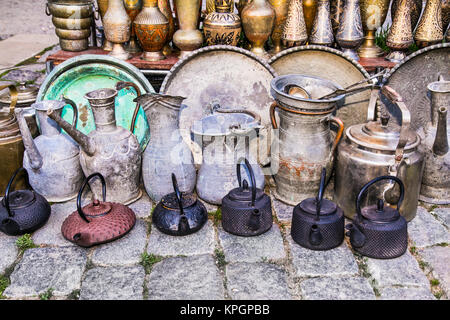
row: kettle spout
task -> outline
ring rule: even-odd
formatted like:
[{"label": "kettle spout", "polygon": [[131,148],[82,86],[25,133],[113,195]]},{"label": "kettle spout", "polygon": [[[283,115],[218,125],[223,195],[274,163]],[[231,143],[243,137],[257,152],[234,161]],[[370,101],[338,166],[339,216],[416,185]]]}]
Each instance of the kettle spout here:
[{"label": "kettle spout", "polygon": [[350,241],[353,247],[359,248],[363,246],[366,240],[366,239],[365,235],[361,232],[359,228],[352,223],[349,224],[344,227],[348,230],[350,230],[345,234],[350,237]]},{"label": "kettle spout", "polygon": [[180,218],[178,227],[180,234],[186,234],[190,232],[190,228],[188,220],[186,217],[187,216],[181,216]]},{"label": "kettle spout", "polygon": [[318,225],[315,224],[311,226],[311,227],[309,235],[309,241],[312,245],[316,245],[316,246],[321,244],[323,240],[323,236],[318,226]]},{"label": "kettle spout", "polygon": [[43,159],[36,146],[30,131],[23,114],[23,110],[19,108],[15,110],[15,112],[22,137],[23,143],[26,150],[27,155],[29,159],[30,165],[32,169],[37,170],[41,168],[43,164]]},{"label": "kettle spout", "polygon": [[93,156],[95,152],[95,146],[91,138],[87,136],[75,128],[65,120],[61,118],[59,114],[51,108],[47,110],[47,115],[56,122],[76,141],[84,152],[90,156]]},{"label": "kettle spout", "polygon": [[[260,219],[261,215],[258,209],[254,209],[250,217],[248,224],[248,228],[253,231],[256,231],[260,229]],[[246,182],[246,180],[243,181]]]},{"label": "kettle spout", "polygon": [[447,130],[447,107],[440,107],[438,110],[438,120],[437,124],[436,137],[433,145],[432,150],[435,155],[442,156],[448,153],[449,149]]},{"label": "kettle spout", "polygon": [[15,236],[20,234],[20,227],[17,222],[9,218],[5,218],[1,223],[0,229],[5,233],[11,236]]}]

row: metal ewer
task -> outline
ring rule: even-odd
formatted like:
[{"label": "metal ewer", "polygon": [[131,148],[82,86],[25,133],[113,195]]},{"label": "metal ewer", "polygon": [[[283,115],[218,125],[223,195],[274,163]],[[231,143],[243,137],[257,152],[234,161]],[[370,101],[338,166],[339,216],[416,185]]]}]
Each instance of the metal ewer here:
[{"label": "metal ewer", "polygon": [[397,9],[393,18],[393,22],[389,31],[388,35],[386,39],[386,44],[392,51],[385,58],[394,62],[398,62],[404,59],[406,56],[405,52],[408,48],[408,47],[414,43],[412,32],[411,21],[411,4],[412,0],[393,0],[397,2]]},{"label": "metal ewer", "polygon": [[332,29],[330,11],[330,0],[319,0],[317,4],[317,12],[313,24],[311,33],[309,39],[310,44],[330,46],[334,43],[334,37]]},{"label": "metal ewer", "polygon": [[342,15],[340,19],[340,24],[336,36],[336,40],[339,45],[343,50],[343,53],[349,57],[357,61],[359,60],[356,50],[361,44],[363,40],[363,31],[360,10],[359,0],[347,0],[344,4],[343,11]]},{"label": "metal ewer", "polygon": [[301,45],[305,44],[308,38],[304,16],[303,11],[302,0],[290,0],[288,8],[288,12],[281,37],[283,45],[287,47],[292,47]]}]

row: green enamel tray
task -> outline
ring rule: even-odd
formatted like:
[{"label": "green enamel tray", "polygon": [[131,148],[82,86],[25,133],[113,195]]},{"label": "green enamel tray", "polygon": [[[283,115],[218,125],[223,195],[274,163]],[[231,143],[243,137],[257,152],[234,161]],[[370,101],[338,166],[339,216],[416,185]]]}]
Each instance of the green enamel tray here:
[{"label": "green enamel tray", "polygon": [[[78,108],[78,118],[77,129],[83,133],[88,134],[95,129],[95,125],[91,107],[83,95],[94,90],[104,88],[115,88],[116,83],[120,81],[134,82],[143,93],[156,92],[143,74],[134,66],[124,61],[109,56],[88,54],[71,58],[59,65],[47,76],[38,93],[36,101],[49,100],[58,100],[62,95],[74,101]],[[138,95],[132,87],[119,90],[115,103],[115,110],[117,125],[130,130],[132,117],[136,104],[133,100]],[[134,132],[143,150],[144,150],[150,138],[149,126],[144,110],[140,106]],[[72,123],[73,113],[71,107],[63,109],[62,116],[67,122]]]}]

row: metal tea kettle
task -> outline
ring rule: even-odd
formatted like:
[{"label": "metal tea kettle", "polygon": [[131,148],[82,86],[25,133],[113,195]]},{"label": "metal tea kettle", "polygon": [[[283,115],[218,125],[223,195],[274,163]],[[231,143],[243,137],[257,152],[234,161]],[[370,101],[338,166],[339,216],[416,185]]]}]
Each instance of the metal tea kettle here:
[{"label": "metal tea kettle", "polygon": [[[407,223],[405,218],[399,214],[399,209],[404,197],[405,188],[401,180],[394,176],[382,176],[374,179],[367,183],[359,192],[356,202],[357,214],[353,222],[344,227],[349,230],[346,234],[350,237],[350,242],[354,250],[361,254],[372,258],[385,259],[394,258],[402,255],[407,250]],[[376,205],[367,206],[361,209],[361,202],[369,187],[382,180],[393,180],[400,186],[400,195],[396,209],[384,205],[383,199],[378,199]]]},{"label": "metal tea kettle", "polygon": [[[232,234],[243,236],[255,236],[266,232],[271,228],[273,223],[271,203],[270,197],[265,194],[263,190],[256,187],[256,182],[252,167],[246,158],[240,158],[237,164],[237,176],[239,187],[231,190],[222,200],[222,226],[224,230]],[[251,186],[249,187],[247,180],[241,180],[241,163],[244,162],[249,174],[251,181]]]},{"label": "metal tea kettle", "polygon": [[309,198],[304,200],[294,207],[293,211],[291,233],[292,239],[303,247],[314,250],[328,250],[336,247],[340,245],[344,238],[344,213],[342,209],[333,202],[322,198],[326,187],[326,168],[322,169],[320,184],[318,194],[316,198]]},{"label": "metal tea kettle", "polygon": [[[77,198],[77,210],[70,214],[64,221],[61,227],[61,231],[65,239],[78,245],[84,247],[91,247],[91,246],[112,241],[122,237],[126,234],[134,227],[136,220],[135,214],[131,209],[124,205],[119,203],[106,202],[106,183],[105,178],[98,172],[87,177],[80,189]],[[102,184],[102,202],[96,199],[91,203],[81,208],[81,199],[83,191],[90,180],[95,177],[98,177]]]},{"label": "metal tea kettle", "polygon": [[188,193],[180,192],[175,174],[172,173],[172,183],[174,190],[174,192],[164,196],[155,208],[152,217],[152,221],[161,232],[175,236],[182,236],[191,234],[201,229],[207,220],[207,211],[204,205],[198,200],[194,194]]},{"label": "metal tea kettle", "polygon": [[16,190],[11,192],[12,183],[19,172],[24,172],[27,184],[29,184],[28,179],[28,174],[27,170],[23,168],[19,168],[13,174],[6,188],[5,196],[0,203],[0,230],[8,235],[15,236],[33,232],[43,226],[49,218],[51,213],[51,208],[49,203],[44,197],[33,190]]}]

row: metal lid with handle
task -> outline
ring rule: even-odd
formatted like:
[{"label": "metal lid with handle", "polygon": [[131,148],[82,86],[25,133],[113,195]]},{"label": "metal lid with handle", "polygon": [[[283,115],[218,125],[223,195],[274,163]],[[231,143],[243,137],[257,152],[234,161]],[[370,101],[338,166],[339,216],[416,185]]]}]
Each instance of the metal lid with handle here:
[{"label": "metal lid with handle", "polygon": [[[10,209],[18,209],[26,207],[33,203],[36,199],[35,194],[29,182],[28,171],[24,168],[18,168],[14,173],[10,179],[6,188],[5,195],[2,201],[8,213],[9,217],[14,217],[14,211]],[[10,197],[10,190],[13,182],[19,172],[25,172],[25,179],[27,184],[32,190],[22,190],[14,191],[12,197]]]},{"label": "metal lid with handle", "polygon": [[[77,211],[81,218],[88,223],[91,221],[86,217],[94,218],[103,216],[110,212],[111,208],[110,204],[106,202],[106,185],[105,178],[98,171],[88,176],[81,187],[77,197]],[[100,203],[97,199],[91,204],[83,208],[88,210],[90,214],[85,214],[81,205],[81,199],[83,191],[86,186],[91,179],[96,176],[99,177],[101,181],[102,185],[102,196],[103,202]]]}]

